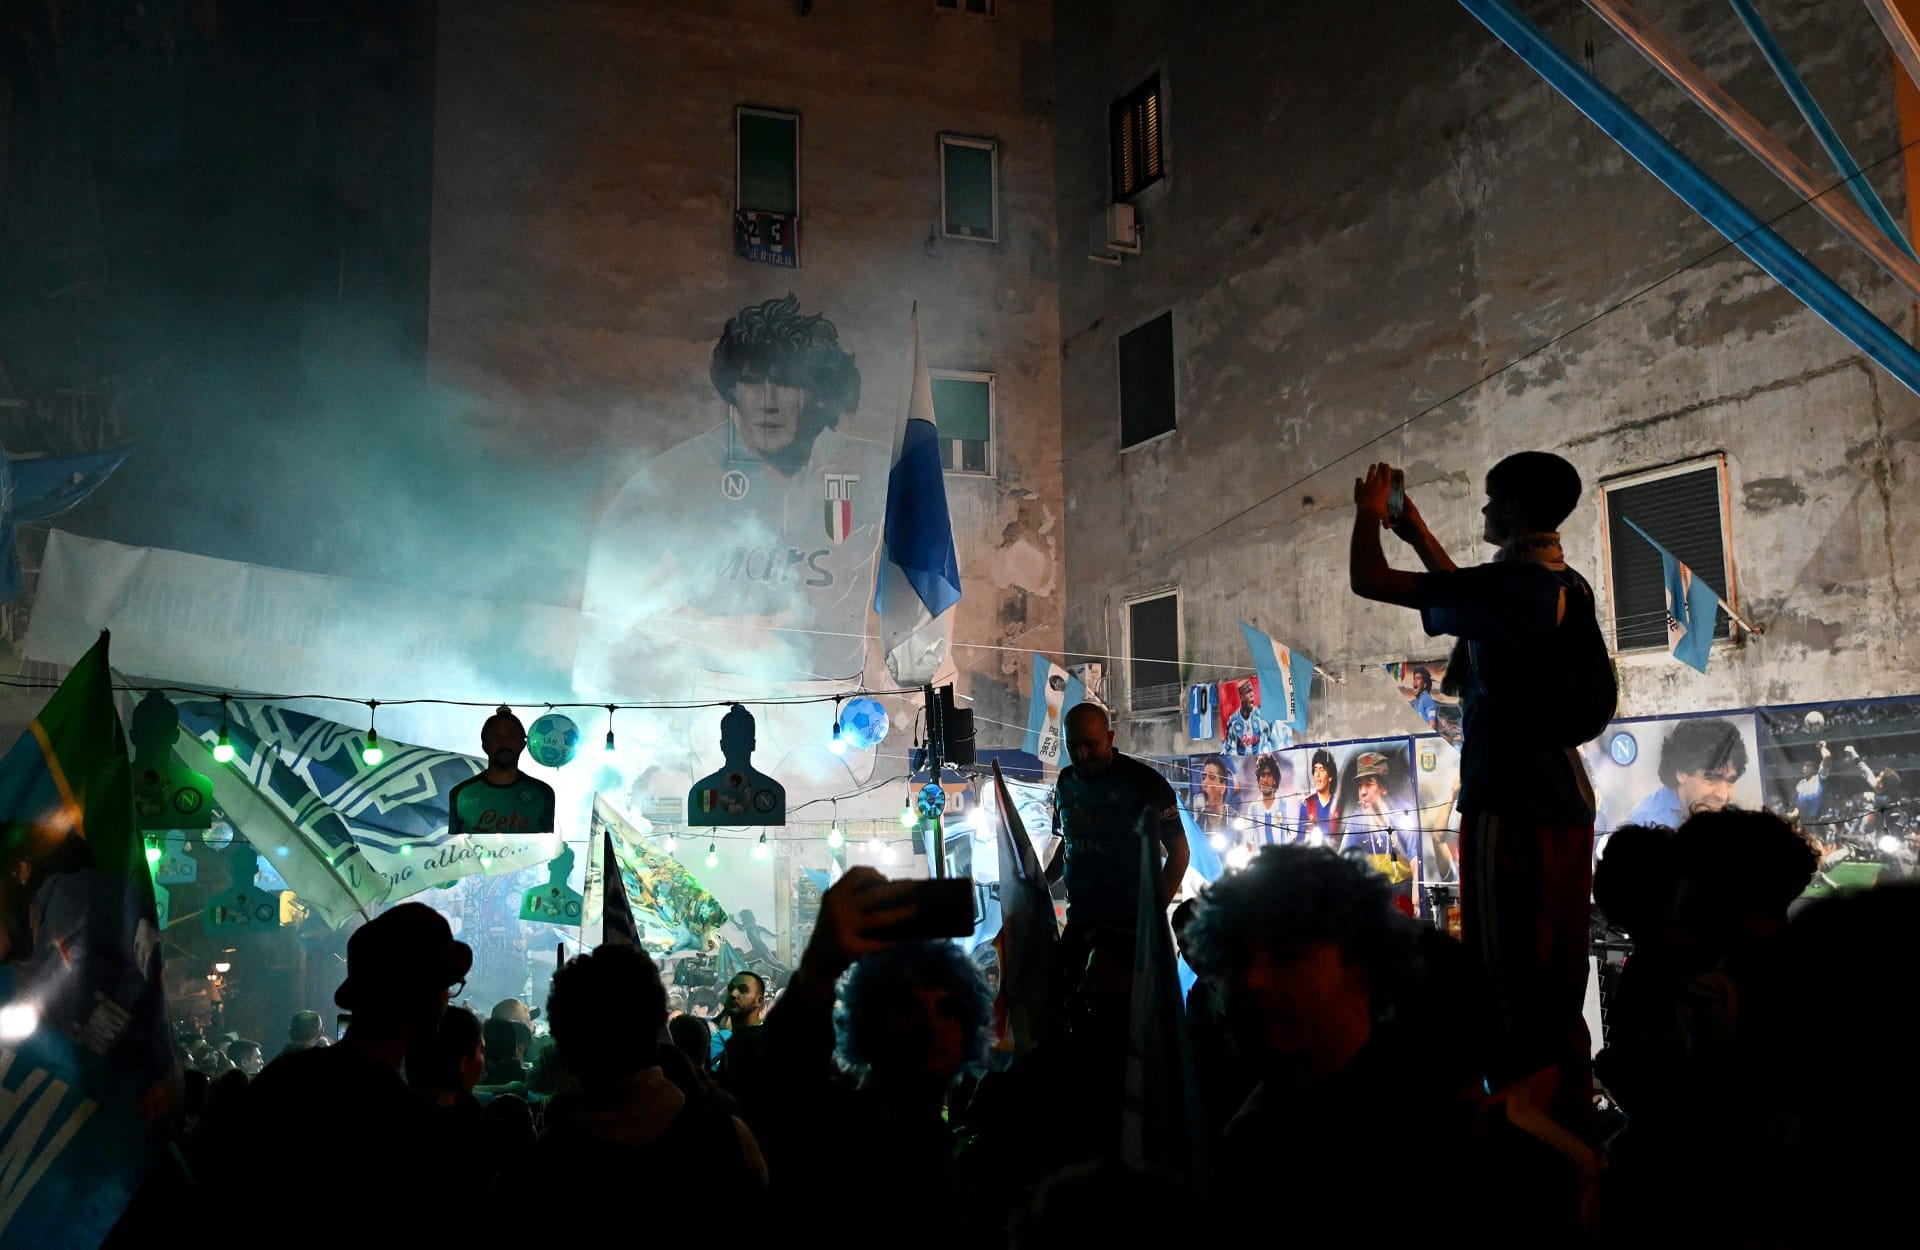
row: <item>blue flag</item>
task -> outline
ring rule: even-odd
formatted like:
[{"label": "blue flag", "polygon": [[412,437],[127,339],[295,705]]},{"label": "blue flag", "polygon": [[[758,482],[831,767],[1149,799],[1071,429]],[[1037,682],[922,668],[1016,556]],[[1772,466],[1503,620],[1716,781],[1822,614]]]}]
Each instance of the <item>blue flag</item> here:
[{"label": "blue flag", "polygon": [[18,600],[22,590],[22,572],[15,541],[16,525],[42,523],[78,504],[111,475],[129,453],[129,448],[116,448],[63,456],[13,458],[0,449],[0,547],[0,604]]},{"label": "blue flag", "polygon": [[[119,1218],[162,1144],[175,1067],[167,1029],[155,895],[136,822],[126,742],[112,695],[107,640],[104,632],[0,764],[0,833],[22,890],[0,898],[0,923],[31,942],[0,964],[0,1246],[60,1250],[99,1246]],[[10,910],[30,905],[31,920]]]},{"label": "blue flag", "polygon": [[1254,660],[1264,711],[1269,719],[1288,725],[1295,733],[1305,733],[1307,726],[1309,699],[1313,674],[1313,662],[1306,654],[1278,643],[1266,633],[1242,621],[1240,625]]},{"label": "blue flag", "polygon": [[1662,560],[1669,650],[1673,657],[1702,673],[1706,671],[1713,641],[1719,597],[1711,587],[1631,520],[1625,520],[1630,527],[1658,551]]},{"label": "blue flag", "polygon": [[1178,810],[1190,850],[1189,867],[1209,883],[1216,881],[1225,869],[1219,853],[1214,847],[1208,835],[1201,833],[1187,804],[1181,804]]},{"label": "blue flag", "polygon": [[1141,850],[1130,1025],[1124,1078],[1121,1157],[1129,1166],[1170,1171],[1204,1191],[1211,1176],[1209,1139],[1167,912],[1162,900],[1157,840],[1142,821],[1135,839]]},{"label": "blue flag", "polygon": [[944,484],[944,473],[929,376],[921,348],[916,307],[913,320],[914,358],[909,404],[889,475],[880,565],[875,579],[874,610],[879,615],[882,642],[890,674],[903,685],[929,684],[946,658],[951,642],[951,610],[963,595]]},{"label": "blue flag", "polygon": [[1063,765],[1063,715],[1085,699],[1084,683],[1042,653],[1034,652],[1028,718],[1023,749],[1041,760],[1043,764],[1057,767]]}]

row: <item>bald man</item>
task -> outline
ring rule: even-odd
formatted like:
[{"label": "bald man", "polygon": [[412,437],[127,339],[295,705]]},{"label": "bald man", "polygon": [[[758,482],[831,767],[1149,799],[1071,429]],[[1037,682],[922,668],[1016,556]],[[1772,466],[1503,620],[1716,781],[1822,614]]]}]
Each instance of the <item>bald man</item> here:
[{"label": "bald man", "polygon": [[1161,904],[1170,905],[1187,870],[1189,850],[1172,787],[1152,766],[1114,750],[1114,734],[1105,708],[1084,702],[1067,713],[1064,743],[1073,762],[1058,775],[1054,798],[1054,832],[1063,839],[1064,867],[1068,899],[1068,939],[1082,944],[1098,929],[1133,931],[1137,928],[1142,821],[1147,835],[1159,844]]}]

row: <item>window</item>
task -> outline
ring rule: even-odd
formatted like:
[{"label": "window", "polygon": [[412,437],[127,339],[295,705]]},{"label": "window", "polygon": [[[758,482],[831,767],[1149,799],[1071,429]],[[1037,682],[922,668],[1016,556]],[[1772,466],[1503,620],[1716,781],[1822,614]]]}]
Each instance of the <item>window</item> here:
[{"label": "window", "polygon": [[997,145],[995,141],[942,134],[940,138],[942,186],[942,234],[947,237],[997,242]]},{"label": "window", "polygon": [[969,15],[990,17],[994,15],[994,0],[935,0],[936,9]]},{"label": "window", "polygon": [[1179,600],[1177,591],[1131,601],[1127,605],[1127,629],[1129,677],[1129,709],[1135,712],[1174,710],[1180,706],[1183,693],[1180,678]]},{"label": "window", "polygon": [[[1738,606],[1730,592],[1732,580],[1723,457],[1715,457],[1603,483],[1602,497],[1607,539],[1607,581],[1614,623],[1616,651],[1667,646],[1665,579],[1660,554],[1627,523],[1636,524],[1715,590],[1729,604]],[[1714,637],[1728,638],[1730,625],[1725,612],[1715,612]]]},{"label": "window", "polygon": [[1175,396],[1172,315],[1169,311],[1120,336],[1118,342],[1122,449],[1137,446],[1175,429]]},{"label": "window", "polygon": [[1114,103],[1111,116],[1112,181],[1114,201],[1119,202],[1130,200],[1144,188],[1166,176],[1162,142],[1163,112],[1160,78],[1157,73],[1138,88]]},{"label": "window", "polygon": [[936,427],[939,437],[943,467],[950,473],[988,475],[993,472],[992,446],[994,374],[932,371],[931,382]]},{"label": "window", "polygon": [[736,254],[745,259],[788,267],[799,266],[798,183],[800,118],[792,113],[742,107],[736,113],[736,200],[734,226]]}]

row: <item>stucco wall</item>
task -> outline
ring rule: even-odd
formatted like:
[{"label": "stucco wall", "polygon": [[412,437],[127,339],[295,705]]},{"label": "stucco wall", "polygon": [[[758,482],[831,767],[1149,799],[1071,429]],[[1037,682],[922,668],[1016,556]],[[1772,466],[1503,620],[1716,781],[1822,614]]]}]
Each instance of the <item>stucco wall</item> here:
[{"label": "stucco wall", "polygon": [[[1581,470],[1589,492],[1564,532],[1569,556],[1604,596],[1598,480],[1721,451],[1727,456],[1737,599],[1766,635],[1716,650],[1704,677],[1655,652],[1622,657],[1624,714],[1913,692],[1916,510],[1906,501],[1920,403],[1736,252],[1455,5],[1360,2],[1332,6],[1065,0],[1056,7],[1059,220],[1063,241],[1105,203],[1107,104],[1158,66],[1165,76],[1168,178],[1138,199],[1144,251],[1117,268],[1093,265],[1063,246],[1061,300],[1069,650],[1121,652],[1125,596],[1178,585],[1189,680],[1217,679],[1250,667],[1234,621],[1244,618],[1305,649],[1343,680],[1317,683],[1309,739],[1335,739],[1406,728],[1405,706],[1374,665],[1388,658],[1446,654],[1408,612],[1354,600],[1345,585],[1352,481],[1375,458],[1406,465],[1410,492],[1456,558],[1477,560],[1482,473],[1499,456],[1528,446],[1560,451]],[[1866,13],[1846,6],[1804,4],[1769,9],[1778,36],[1898,214],[1903,203],[1892,60]],[[1552,35],[1765,218],[1790,210],[1796,199],[1580,6],[1528,4]],[[1650,0],[1641,7],[1819,169],[1828,168],[1799,118],[1724,4]],[[1124,454],[1118,450],[1115,336],[1172,308],[1180,415],[1173,436]],[[1912,304],[1809,209],[1799,209],[1779,229],[1879,315],[1911,338]],[[1183,722],[1133,717],[1123,743],[1141,754],[1187,751]],[[1387,540],[1398,565],[1416,567],[1406,548]]]},{"label": "stucco wall", "polygon": [[[890,441],[902,418],[912,360],[908,312],[917,298],[929,365],[997,374],[997,477],[947,479],[966,591],[955,632],[958,643],[1058,649],[1062,616],[1057,319],[1053,241],[1050,12],[1045,4],[1018,3],[996,20],[968,19],[884,0],[817,5],[807,18],[777,0],[717,0],[702,4],[459,1],[440,6],[430,353],[436,378],[474,396],[500,445],[581,476],[585,517],[655,454],[726,418],[707,378],[707,359],[724,320],[744,305],[791,292],[834,321],[862,371],[862,403],[843,431]],[[734,108],[745,103],[801,113],[802,267],[796,271],[749,263],[733,256]],[[994,244],[938,238],[940,131],[992,137],[1000,141],[1002,241]],[[992,722],[1023,722],[1018,655],[960,646],[961,689],[980,697],[981,745],[1018,745]]]}]

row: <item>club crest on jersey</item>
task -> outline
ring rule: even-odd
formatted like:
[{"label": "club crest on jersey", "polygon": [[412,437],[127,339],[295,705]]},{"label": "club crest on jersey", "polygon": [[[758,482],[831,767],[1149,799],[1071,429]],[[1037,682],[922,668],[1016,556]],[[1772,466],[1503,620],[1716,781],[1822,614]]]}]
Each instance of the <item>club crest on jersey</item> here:
[{"label": "club crest on jersey", "polygon": [[731,501],[741,501],[748,495],[750,483],[746,474],[739,470],[728,470],[723,475],[721,482],[721,492],[725,498]]},{"label": "club crest on jersey", "polygon": [[825,502],[825,528],[828,539],[835,544],[844,542],[852,532],[852,505],[854,488],[859,480],[859,474],[829,474],[824,475]]}]

